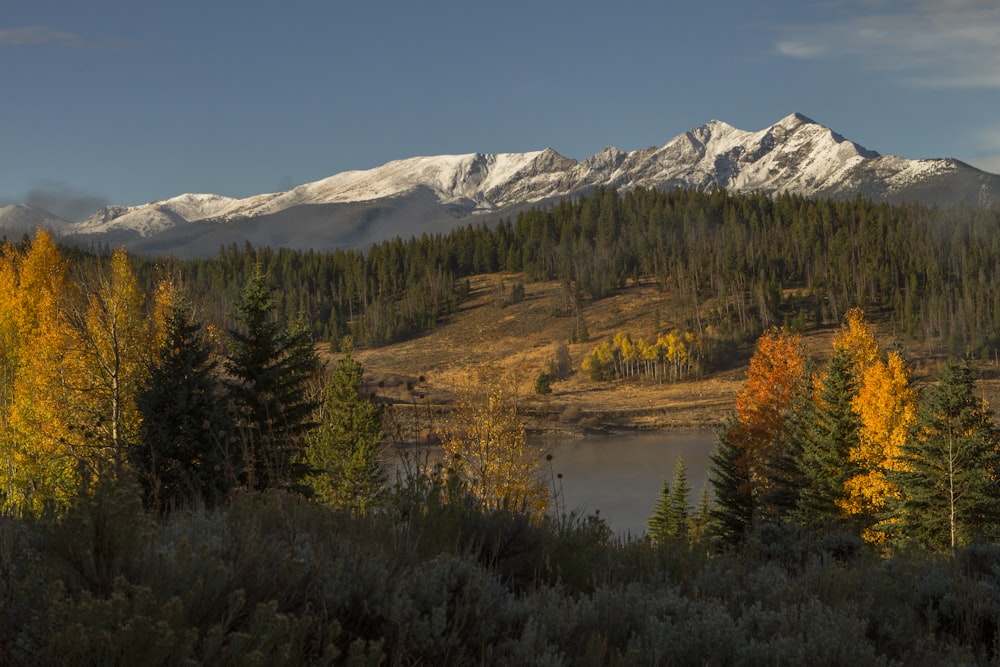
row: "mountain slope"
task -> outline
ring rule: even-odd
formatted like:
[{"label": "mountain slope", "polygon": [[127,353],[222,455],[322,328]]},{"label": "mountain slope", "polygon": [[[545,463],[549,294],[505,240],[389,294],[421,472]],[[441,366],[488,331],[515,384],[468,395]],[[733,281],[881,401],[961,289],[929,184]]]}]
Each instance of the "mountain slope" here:
[{"label": "mountain slope", "polygon": [[39,208],[27,205],[7,205],[0,208],[0,236],[5,236],[12,241],[26,234],[32,234],[39,228],[47,230],[57,235],[62,235],[72,223]]},{"label": "mountain slope", "polygon": [[[199,256],[214,254],[220,245],[248,241],[254,244],[318,249],[359,248],[390,237],[447,231],[459,225],[493,220],[530,205],[588,192],[597,187],[703,188],[775,193],[783,192],[838,199],[860,195],[879,201],[915,201],[923,204],[989,206],[1000,203],[1000,178],[953,159],[911,160],[872,152],[800,114],[793,114],[758,132],[742,131],[716,119],[673,138],[662,146],[629,152],[610,147],[580,162],[548,150],[520,153],[448,155],[397,160],[370,170],[344,172],[282,192],[237,199],[207,194],[189,194],[134,207],[108,206],[79,224],[39,217],[42,223],[70,240],[122,243],[139,252]],[[8,212],[0,208],[0,229],[26,229],[28,213]]]}]

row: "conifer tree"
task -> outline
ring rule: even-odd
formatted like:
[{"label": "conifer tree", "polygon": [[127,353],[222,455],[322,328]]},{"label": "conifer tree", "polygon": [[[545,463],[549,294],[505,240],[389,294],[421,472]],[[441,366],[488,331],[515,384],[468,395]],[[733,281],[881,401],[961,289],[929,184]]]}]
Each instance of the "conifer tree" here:
[{"label": "conifer tree", "polygon": [[668,534],[676,537],[687,538],[689,531],[689,500],[691,488],[687,480],[686,469],[682,458],[678,457],[675,464],[672,494],[670,500],[670,509],[667,527]]},{"label": "conifer tree", "polygon": [[707,537],[711,522],[711,505],[708,482],[706,481],[702,486],[699,494],[699,498],[694,517],[691,522],[691,538],[694,542],[703,540]]},{"label": "conifer tree", "polygon": [[712,536],[722,547],[732,547],[740,544],[753,529],[757,500],[754,496],[747,460],[741,448],[731,441],[728,427],[719,436],[710,458],[711,464],[709,479],[713,489],[715,501],[710,512]]},{"label": "conifer tree", "polygon": [[815,531],[829,529],[842,522],[844,515],[843,505],[847,495],[845,483],[855,475],[855,466],[849,459],[851,448],[858,442],[859,420],[852,407],[857,385],[852,358],[846,348],[837,348],[821,380],[801,447],[797,467],[803,481],[803,486],[799,493],[796,515],[799,522]]},{"label": "conifer tree", "polygon": [[258,264],[240,295],[235,314],[239,326],[230,330],[230,351],[224,365],[228,376],[226,383],[234,408],[242,448],[241,481],[251,488],[260,489],[279,486],[295,487],[307,470],[301,459],[304,435],[313,425],[311,418],[317,404],[307,396],[307,383],[318,370],[319,364],[308,330],[299,323],[289,328],[278,323],[274,297],[266,275]]},{"label": "conifer tree", "polygon": [[221,384],[216,372],[217,365],[201,325],[193,319],[190,303],[169,284],[163,284],[157,292],[167,300],[158,299],[162,308],[162,341],[149,378],[138,402],[142,420],[140,440],[130,446],[129,457],[145,493],[148,506],[163,510],[197,500],[213,505],[220,502],[234,483],[234,462],[229,450],[232,433]]},{"label": "conifer tree", "polygon": [[670,487],[668,481],[664,478],[661,490],[654,505],[653,512],[647,520],[647,534],[650,539],[656,542],[661,542],[665,540],[668,535],[668,527],[670,522],[672,509],[672,497]]},{"label": "conifer tree", "polygon": [[903,446],[902,465],[892,475],[903,495],[896,503],[900,538],[934,550],[951,550],[978,540],[997,538],[1000,527],[1000,437],[984,402],[974,396],[974,380],[969,365],[952,360],[947,363],[935,384],[927,391],[916,434]]},{"label": "conifer tree", "polygon": [[312,469],[307,481],[321,501],[333,506],[363,513],[378,503],[385,489],[386,475],[381,464],[378,448],[383,436],[383,407],[375,402],[363,390],[363,368],[354,358],[349,341],[344,341],[341,358],[326,387],[319,425],[309,437],[305,456]]}]

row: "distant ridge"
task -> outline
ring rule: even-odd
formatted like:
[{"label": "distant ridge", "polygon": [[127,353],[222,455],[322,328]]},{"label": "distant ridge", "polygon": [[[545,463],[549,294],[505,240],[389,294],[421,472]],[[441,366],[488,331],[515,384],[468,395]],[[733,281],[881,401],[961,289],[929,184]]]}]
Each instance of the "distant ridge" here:
[{"label": "distant ridge", "polygon": [[662,146],[629,152],[610,147],[580,162],[563,156],[551,149],[522,153],[448,155],[397,160],[369,170],[344,172],[282,192],[235,199],[213,194],[187,194],[139,206],[107,206],[80,223],[69,222],[30,206],[0,207],[0,232],[19,235],[43,226],[69,242],[124,244],[135,252],[186,257],[214,255],[220,246],[235,243],[323,250],[364,247],[387,238],[448,231],[459,225],[488,221],[538,203],[585,193],[603,185],[624,189],[636,187],[726,189],[745,192],[788,193],[842,199],[860,195],[878,201],[919,203],[946,206],[960,203],[973,207],[995,206],[1000,200],[1000,178],[954,159],[907,159],[870,151],[801,114],[794,113],[763,130],[748,133],[716,119],[673,138]]}]

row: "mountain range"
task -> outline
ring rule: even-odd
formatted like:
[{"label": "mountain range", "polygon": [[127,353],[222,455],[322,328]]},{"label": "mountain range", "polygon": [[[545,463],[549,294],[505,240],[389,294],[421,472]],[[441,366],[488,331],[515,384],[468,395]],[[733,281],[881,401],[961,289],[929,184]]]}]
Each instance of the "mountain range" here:
[{"label": "mountain range", "polygon": [[188,194],[137,206],[106,206],[81,222],[69,222],[38,208],[18,204],[0,208],[0,232],[14,238],[42,226],[69,243],[124,245],[133,252],[191,257],[216,255],[220,246],[235,243],[306,249],[364,248],[379,240],[446,231],[468,223],[491,222],[525,208],[589,192],[603,185],[625,190],[636,187],[726,189],[745,192],[786,193],[841,199],[860,196],[879,201],[982,207],[1000,204],[1000,176],[984,172],[955,159],[907,159],[870,151],[797,112],[761,131],[748,132],[714,120],[671,139],[663,146],[627,152],[610,147],[580,162],[549,149],[523,153],[449,155],[400,159],[370,170],[344,172],[282,192],[237,199],[211,194]]}]

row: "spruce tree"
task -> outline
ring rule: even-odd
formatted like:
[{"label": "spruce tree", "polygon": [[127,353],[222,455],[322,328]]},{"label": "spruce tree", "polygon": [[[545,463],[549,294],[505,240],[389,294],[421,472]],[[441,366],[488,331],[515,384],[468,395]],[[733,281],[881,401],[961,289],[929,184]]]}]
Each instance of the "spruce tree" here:
[{"label": "spruce tree", "polygon": [[757,502],[753,495],[750,476],[742,449],[733,443],[727,435],[731,424],[720,434],[710,458],[712,465],[708,476],[714,492],[715,502],[710,512],[711,524],[711,533],[720,546],[731,547],[740,544],[753,529],[757,506]]},{"label": "spruce tree", "polygon": [[129,457],[145,493],[147,505],[162,510],[199,500],[209,505],[220,503],[234,482],[229,447],[232,433],[211,349],[200,324],[192,319],[190,305],[182,298],[178,298],[165,314],[163,342],[147,383],[138,400],[138,407],[142,417],[139,442],[129,446]]},{"label": "spruce tree", "polygon": [[670,510],[667,528],[669,535],[686,539],[689,531],[689,499],[691,489],[686,476],[686,469],[682,458],[678,457],[675,464],[672,494],[670,501]]},{"label": "spruce tree", "polygon": [[386,474],[381,465],[378,448],[383,436],[383,406],[377,404],[363,390],[363,368],[354,358],[349,343],[345,342],[343,354],[326,388],[320,423],[308,440],[306,451],[307,462],[314,469],[307,480],[320,500],[334,506],[362,513],[376,505],[383,495],[386,485]]},{"label": "spruce tree", "polygon": [[843,513],[841,504],[846,496],[845,482],[853,476],[855,470],[849,459],[850,448],[858,441],[859,420],[852,407],[857,385],[851,358],[846,349],[842,348],[835,352],[829,363],[806,427],[798,454],[797,468],[803,485],[799,492],[795,517],[806,527],[816,531],[823,531],[843,525]]},{"label": "spruce tree", "polygon": [[307,382],[318,370],[319,364],[308,330],[300,323],[288,328],[278,322],[273,294],[266,275],[257,264],[240,295],[234,316],[239,326],[229,330],[230,350],[224,366],[228,376],[226,383],[233,404],[242,447],[241,481],[251,488],[296,487],[307,470],[301,460],[304,434],[314,425],[310,418],[318,404],[307,396]]},{"label": "spruce tree", "polygon": [[902,539],[933,550],[946,551],[978,540],[997,539],[1000,520],[1000,438],[984,402],[975,397],[972,372],[967,364],[951,361],[946,364],[936,384],[927,391],[923,410],[915,434],[903,447],[902,466],[890,476],[903,493],[895,505],[898,529]]},{"label": "spruce tree", "polygon": [[667,538],[672,509],[672,498],[670,488],[668,481],[664,478],[661,490],[654,505],[653,512],[647,520],[647,534],[650,539],[656,542],[662,542]]},{"label": "spruce tree", "polygon": [[691,539],[694,541],[701,541],[707,537],[711,521],[711,504],[707,480],[702,486],[699,495],[699,499],[692,522]]}]

